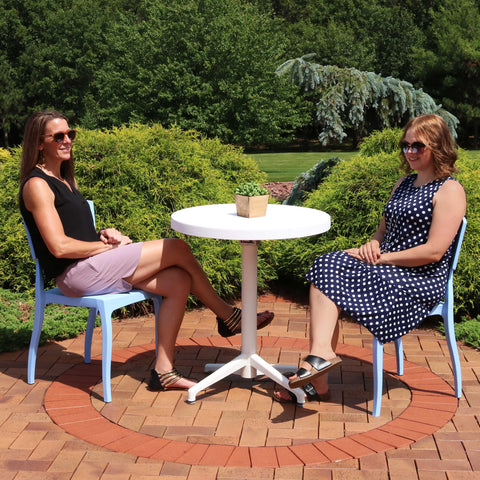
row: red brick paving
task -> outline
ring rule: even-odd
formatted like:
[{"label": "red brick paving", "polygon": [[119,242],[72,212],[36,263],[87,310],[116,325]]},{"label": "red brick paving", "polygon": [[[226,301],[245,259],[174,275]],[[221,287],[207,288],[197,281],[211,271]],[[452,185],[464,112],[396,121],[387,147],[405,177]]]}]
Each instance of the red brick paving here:
[{"label": "red brick paving", "polygon": [[[460,353],[464,375],[464,396],[459,401],[453,397],[451,385],[453,380],[445,340],[437,333],[428,329],[419,329],[405,337],[405,375],[399,378],[386,372],[381,417],[372,418],[371,335],[355,323],[342,321],[339,353],[344,359],[342,366],[330,374],[331,402],[319,404],[307,403],[303,409],[272,402],[273,381],[263,378],[249,380],[233,375],[199,395],[195,405],[186,405],[184,392],[149,393],[144,383],[153,359],[153,318],[148,316],[114,322],[114,362],[112,370],[113,403],[105,404],[101,401],[102,389],[100,377],[101,330],[95,329],[92,354],[97,356],[90,366],[82,363],[83,337],[50,344],[39,349],[37,384],[26,385],[26,351],[0,354],[0,480],[21,479],[34,475],[39,479],[143,479],[161,476],[184,480],[237,478],[323,480],[371,479],[466,480],[480,479],[479,382],[480,353],[460,343]],[[259,307],[275,310],[276,320],[259,334],[258,347],[261,355],[273,363],[297,363],[308,348],[308,308],[271,295],[261,297]],[[227,360],[235,356],[240,342],[239,336],[225,339],[216,334],[214,315],[201,308],[187,313],[178,341],[176,367],[193,378],[203,378],[203,363]],[[394,359],[386,354],[384,366],[394,371]],[[387,345],[385,351],[392,355],[393,350]]]}]

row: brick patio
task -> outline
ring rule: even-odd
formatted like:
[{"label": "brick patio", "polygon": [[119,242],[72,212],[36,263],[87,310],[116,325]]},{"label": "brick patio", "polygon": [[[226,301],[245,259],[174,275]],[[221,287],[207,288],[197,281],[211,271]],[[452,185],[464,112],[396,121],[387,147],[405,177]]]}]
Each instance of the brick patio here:
[{"label": "brick patio", "polygon": [[[343,360],[342,365],[330,374],[331,400],[327,403],[306,403],[304,409],[272,401],[273,381],[262,377],[251,380],[234,375],[198,395],[195,405],[186,404],[186,393],[175,391],[157,393],[147,391],[145,382],[154,359],[153,316],[114,321],[114,352],[112,368],[112,404],[103,404],[101,377],[101,330],[96,328],[92,349],[93,363],[83,364],[83,337],[39,347],[36,385],[26,385],[26,351],[0,355],[0,480],[26,479],[139,480],[161,476],[173,480],[248,479],[367,480],[461,480],[480,479],[480,383],[480,353],[460,343],[464,394],[460,401],[454,398],[447,345],[441,335],[429,328],[418,329],[404,338],[405,376],[396,377],[393,345],[386,345],[384,385],[381,417],[372,417],[371,335],[355,323],[342,320],[339,353]],[[308,308],[303,304],[270,295],[259,298],[259,308],[275,311],[275,321],[259,333],[258,349],[261,356],[272,363],[297,364],[308,349]],[[224,362],[238,354],[240,336],[223,339],[216,332],[214,315],[205,308],[187,312],[177,343],[176,367],[191,378],[202,379],[204,363]]]}]

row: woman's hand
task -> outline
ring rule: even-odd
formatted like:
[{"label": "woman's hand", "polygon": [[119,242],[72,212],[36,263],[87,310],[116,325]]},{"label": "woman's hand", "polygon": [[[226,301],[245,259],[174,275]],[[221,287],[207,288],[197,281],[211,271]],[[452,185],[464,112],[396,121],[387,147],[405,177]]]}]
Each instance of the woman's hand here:
[{"label": "woman's hand", "polygon": [[113,246],[119,246],[126,245],[132,243],[132,240],[127,236],[122,235],[119,231],[113,228],[109,228],[107,229],[102,229],[100,232],[100,239],[103,243],[112,245]]},{"label": "woman's hand", "polygon": [[380,245],[378,241],[374,239],[361,246],[358,248],[353,248],[345,250],[346,253],[351,256],[367,263],[374,264],[378,264],[381,257]]}]

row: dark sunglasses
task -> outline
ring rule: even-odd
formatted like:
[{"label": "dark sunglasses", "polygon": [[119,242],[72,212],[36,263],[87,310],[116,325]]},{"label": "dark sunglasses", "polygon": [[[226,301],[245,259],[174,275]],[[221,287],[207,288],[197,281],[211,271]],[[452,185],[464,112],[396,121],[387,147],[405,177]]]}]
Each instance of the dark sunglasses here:
[{"label": "dark sunglasses", "polygon": [[54,141],[57,143],[62,143],[64,140],[66,134],[71,141],[75,140],[76,136],[76,130],[72,129],[71,129],[66,132],[58,132],[54,134],[50,134],[42,135],[43,138],[48,137],[53,137]]},{"label": "dark sunglasses", "polygon": [[403,142],[400,142],[400,147],[404,154],[406,154],[411,148],[412,153],[416,154],[417,153],[422,154],[426,146],[424,143],[418,141],[411,143],[411,144],[405,141],[401,141]]}]

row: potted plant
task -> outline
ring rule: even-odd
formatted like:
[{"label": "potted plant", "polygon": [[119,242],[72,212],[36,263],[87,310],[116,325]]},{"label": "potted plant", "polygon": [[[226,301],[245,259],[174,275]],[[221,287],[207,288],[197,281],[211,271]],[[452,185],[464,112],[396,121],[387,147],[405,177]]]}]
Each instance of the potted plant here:
[{"label": "potted plant", "polygon": [[265,188],[254,182],[251,182],[238,186],[235,191],[235,202],[238,216],[246,217],[248,218],[265,216],[269,197],[268,190]]}]

